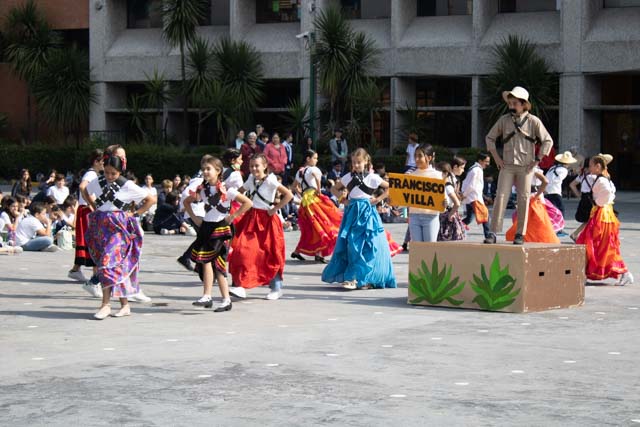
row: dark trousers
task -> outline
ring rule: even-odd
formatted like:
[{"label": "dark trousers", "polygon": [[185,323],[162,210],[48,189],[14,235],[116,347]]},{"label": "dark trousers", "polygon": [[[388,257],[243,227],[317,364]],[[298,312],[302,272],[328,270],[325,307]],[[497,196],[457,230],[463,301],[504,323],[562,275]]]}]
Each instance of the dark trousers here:
[{"label": "dark trousers", "polygon": [[[469,225],[475,218],[475,212],[473,208],[472,204],[466,204],[466,216],[462,220],[463,224]],[[483,230],[483,231],[485,238],[489,236],[490,232],[489,223],[487,222],[482,224]]]}]

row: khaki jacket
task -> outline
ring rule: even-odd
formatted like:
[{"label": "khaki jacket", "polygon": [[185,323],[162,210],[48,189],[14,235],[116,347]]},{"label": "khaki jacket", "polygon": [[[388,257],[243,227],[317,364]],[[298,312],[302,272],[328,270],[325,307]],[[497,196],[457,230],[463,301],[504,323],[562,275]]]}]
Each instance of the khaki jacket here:
[{"label": "khaki jacket", "polygon": [[524,121],[519,130],[516,129],[514,118],[511,114],[502,115],[490,130],[486,137],[486,141],[487,149],[494,152],[496,148],[496,138],[501,137],[503,141],[512,133],[516,133],[504,144],[502,157],[506,165],[512,165],[525,166],[531,163],[535,160],[535,145],[527,136],[534,139],[541,144],[539,155],[541,157],[548,155],[553,145],[553,140],[539,118],[526,112],[519,119],[520,124]]}]

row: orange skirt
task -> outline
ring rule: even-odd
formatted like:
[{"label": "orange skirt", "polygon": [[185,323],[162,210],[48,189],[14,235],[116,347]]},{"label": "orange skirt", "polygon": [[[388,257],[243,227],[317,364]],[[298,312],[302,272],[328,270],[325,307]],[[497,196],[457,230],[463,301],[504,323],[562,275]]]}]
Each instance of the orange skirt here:
[{"label": "orange skirt", "polygon": [[585,227],[576,240],[576,244],[584,244],[586,247],[586,275],[588,280],[601,280],[609,278],[617,279],[622,274],[626,273],[628,270],[621,256],[620,250],[619,231],[619,222],[614,213],[612,205],[606,205],[602,207],[594,207],[591,212],[590,218]]},{"label": "orange skirt", "polygon": [[298,211],[298,223],[300,231],[300,239],[295,252],[311,256],[318,254],[324,257],[331,255],[335,246],[342,217],[342,213],[328,197],[314,191],[308,190],[303,193],[300,207]]},{"label": "orange skirt", "polygon": [[[531,197],[529,205],[528,214],[527,229],[524,238],[525,242],[534,243],[561,243],[555,232],[544,202],[537,198]],[[516,233],[518,221],[517,216],[515,216],[512,225],[506,233],[505,237],[507,241],[513,241]]]},{"label": "orange skirt", "polygon": [[472,201],[472,205],[475,215],[477,224],[483,224],[489,222],[489,213],[488,209],[485,204],[478,201]]},{"label": "orange skirt", "polygon": [[232,276],[234,285],[246,288],[252,288],[268,284],[277,274],[282,278],[285,262],[285,242],[282,222],[277,215],[269,216],[266,210],[252,208],[242,216],[237,228],[237,233],[234,237],[231,244],[232,250],[228,257],[229,272]]}]

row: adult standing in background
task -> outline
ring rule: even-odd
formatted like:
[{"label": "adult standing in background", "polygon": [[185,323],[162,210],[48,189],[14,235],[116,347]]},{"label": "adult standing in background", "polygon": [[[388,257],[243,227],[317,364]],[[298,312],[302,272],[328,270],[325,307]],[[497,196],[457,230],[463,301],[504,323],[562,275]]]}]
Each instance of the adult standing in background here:
[{"label": "adult standing in background", "polygon": [[[504,213],[511,191],[512,186],[515,181],[517,196],[517,215],[519,220],[513,244],[523,244],[527,226],[531,186],[534,170],[539,164],[543,157],[548,155],[553,145],[553,140],[539,118],[529,113],[531,107],[528,90],[517,86],[510,91],[504,91],[502,95],[509,108],[509,113],[501,116],[488,133],[486,139],[487,148],[492,155],[500,171],[498,181],[497,190],[491,222],[491,234],[485,238],[485,243],[496,243],[496,233],[501,232],[503,224]],[[496,141],[500,137],[503,145],[503,157],[496,150]],[[536,146],[539,142],[540,147],[536,155]]]},{"label": "adult standing in background", "polygon": [[290,177],[290,172],[293,167],[293,136],[290,132],[286,132],[284,136],[284,141],[283,139],[282,145],[284,146],[287,153],[287,163],[285,167],[285,171],[283,183],[286,185],[289,183]]},{"label": "adult standing in background", "polygon": [[330,139],[329,145],[332,157],[332,162],[339,160],[342,165],[342,170],[345,170],[345,166],[348,154],[348,148],[347,141],[342,138],[343,130],[337,127],[334,131],[334,138]]},{"label": "adult standing in background", "polygon": [[284,180],[284,174],[288,159],[286,148],[281,143],[280,137],[278,133],[274,133],[271,141],[265,146],[264,153],[267,159],[269,171],[279,176]]},{"label": "adult standing in background", "polygon": [[16,197],[17,195],[21,195],[27,198],[30,198],[31,191],[32,185],[29,169],[22,169],[21,171],[20,178],[14,185],[11,192],[11,197]]},{"label": "adult standing in background", "polygon": [[257,145],[257,134],[253,132],[250,132],[247,138],[247,141],[241,147],[240,151],[241,151],[243,163],[241,169],[244,177],[248,177],[250,174],[250,161],[254,154],[261,153],[262,149]]},{"label": "adult standing in background", "polygon": [[232,146],[236,148],[234,149],[240,150],[242,145],[246,142],[244,141],[245,135],[244,130],[240,129],[237,134],[233,145]]}]

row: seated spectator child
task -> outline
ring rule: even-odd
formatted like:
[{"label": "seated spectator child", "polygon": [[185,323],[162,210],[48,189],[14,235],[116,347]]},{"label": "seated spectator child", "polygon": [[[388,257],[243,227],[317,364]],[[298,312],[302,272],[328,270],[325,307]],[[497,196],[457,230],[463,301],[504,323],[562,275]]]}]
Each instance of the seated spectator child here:
[{"label": "seated spectator child", "polygon": [[3,198],[0,211],[0,233],[2,233],[3,239],[10,246],[15,246],[15,233],[18,225],[21,219],[21,216],[19,212],[19,205],[16,198],[10,196]]},{"label": "seated spectator child", "polygon": [[341,178],[343,174],[342,166],[342,162],[339,160],[337,160],[333,162],[333,168],[328,172],[327,177],[329,179],[335,181]]},{"label": "seated spectator child", "polygon": [[78,201],[74,195],[69,195],[65,200],[62,206],[63,219],[66,223],[66,225],[72,228],[75,228],[74,223],[75,225],[75,217],[78,206]]},{"label": "seated spectator child", "polygon": [[28,212],[27,208],[29,207],[31,203],[30,199],[24,196],[20,195],[16,195],[15,198],[18,203],[18,210],[20,218],[21,219],[27,216]]},{"label": "seated spectator child", "polygon": [[167,235],[182,234],[195,235],[192,228],[185,222],[182,216],[179,212],[179,205],[180,197],[178,193],[174,191],[166,194],[165,203],[159,204],[154,215],[153,226],[154,231],[156,234]]},{"label": "seated spectator child", "polygon": [[51,221],[47,215],[47,208],[42,202],[33,202],[29,209],[31,214],[19,222],[16,232],[16,241],[17,245],[22,247],[26,251],[36,251],[55,252],[59,248],[53,244],[51,228]]},{"label": "seated spectator child", "polygon": [[67,196],[69,196],[69,188],[66,186],[65,175],[61,174],[56,174],[55,179],[54,185],[48,188],[46,195],[54,198],[55,202],[58,206],[62,206]]},{"label": "seated spectator child", "polygon": [[166,196],[174,190],[172,181],[165,178],[162,182],[162,190],[158,193],[157,198],[157,206],[159,206],[165,203],[165,200]]}]

